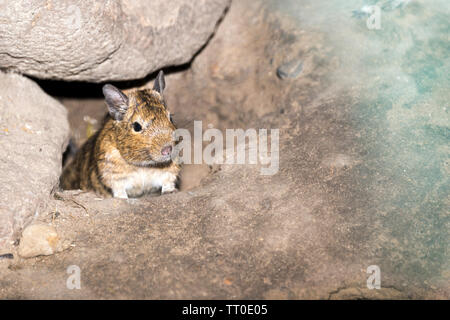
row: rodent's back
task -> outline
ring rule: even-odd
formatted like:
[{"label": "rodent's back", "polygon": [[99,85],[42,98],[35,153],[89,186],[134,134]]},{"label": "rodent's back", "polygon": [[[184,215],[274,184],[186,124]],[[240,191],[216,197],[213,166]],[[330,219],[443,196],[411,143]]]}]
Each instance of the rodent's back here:
[{"label": "rodent's back", "polygon": [[99,193],[104,195],[108,195],[112,192],[101,181],[100,172],[98,166],[98,156],[99,150],[106,137],[105,136],[105,127],[109,127],[108,122],[112,120],[107,116],[100,130],[99,130],[86,141],[76,155],[72,162],[67,165],[62,174],[60,180],[60,186],[66,190],[78,189],[87,190],[94,190]]}]

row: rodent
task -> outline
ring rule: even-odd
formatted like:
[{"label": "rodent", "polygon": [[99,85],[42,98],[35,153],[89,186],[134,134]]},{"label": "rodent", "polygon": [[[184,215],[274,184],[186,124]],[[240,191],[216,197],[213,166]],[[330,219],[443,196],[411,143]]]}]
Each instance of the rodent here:
[{"label": "rodent", "polygon": [[163,97],[163,91],[165,87],[164,73],[160,70],[152,89],[134,90],[125,94],[117,88],[109,84],[104,85],[102,90],[104,95],[108,111],[100,129],[88,139],[76,154],[74,160],[65,167],[60,179],[60,186],[66,190],[74,189],[91,190],[102,196],[120,198],[138,197],[148,193],[160,190],[162,194],[176,191],[176,184],[180,170],[180,165],[171,158],[175,144],[173,136],[176,129]]}]

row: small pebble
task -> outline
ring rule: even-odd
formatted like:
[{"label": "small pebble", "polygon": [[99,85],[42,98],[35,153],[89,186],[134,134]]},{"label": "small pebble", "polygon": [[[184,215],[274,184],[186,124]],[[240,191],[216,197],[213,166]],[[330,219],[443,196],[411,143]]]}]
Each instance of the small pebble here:
[{"label": "small pebble", "polygon": [[294,60],[283,64],[277,68],[277,76],[281,79],[288,79],[286,78],[294,79],[298,77],[301,73],[303,69],[303,64],[301,60]]},{"label": "small pebble", "polygon": [[21,257],[26,258],[34,257],[42,255],[51,255],[58,252],[62,251],[68,247],[68,244],[64,241],[62,241],[55,228],[44,224],[37,224],[35,225],[30,225],[23,231],[21,240],[19,245],[18,252]]}]

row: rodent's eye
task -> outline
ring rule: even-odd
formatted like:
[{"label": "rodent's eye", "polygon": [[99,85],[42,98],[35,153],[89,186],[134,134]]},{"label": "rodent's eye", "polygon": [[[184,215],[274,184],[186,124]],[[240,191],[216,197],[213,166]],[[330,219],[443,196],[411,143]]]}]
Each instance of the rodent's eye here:
[{"label": "rodent's eye", "polygon": [[133,130],[136,132],[140,132],[142,129],[141,123],[140,125],[138,122],[134,122],[133,125]]}]

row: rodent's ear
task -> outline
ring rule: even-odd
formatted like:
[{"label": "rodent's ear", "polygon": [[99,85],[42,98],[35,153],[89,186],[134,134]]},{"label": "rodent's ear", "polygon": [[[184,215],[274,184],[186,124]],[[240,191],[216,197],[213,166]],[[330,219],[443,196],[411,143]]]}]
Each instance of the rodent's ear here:
[{"label": "rodent's ear", "polygon": [[118,120],[118,121],[122,120],[128,108],[128,97],[121,91],[117,88],[109,84],[103,86],[102,90],[105,97],[106,103],[108,107],[109,113],[113,119]]},{"label": "rodent's ear", "polygon": [[155,80],[153,89],[162,95],[165,88],[165,79],[164,72],[161,70],[158,74]]}]

